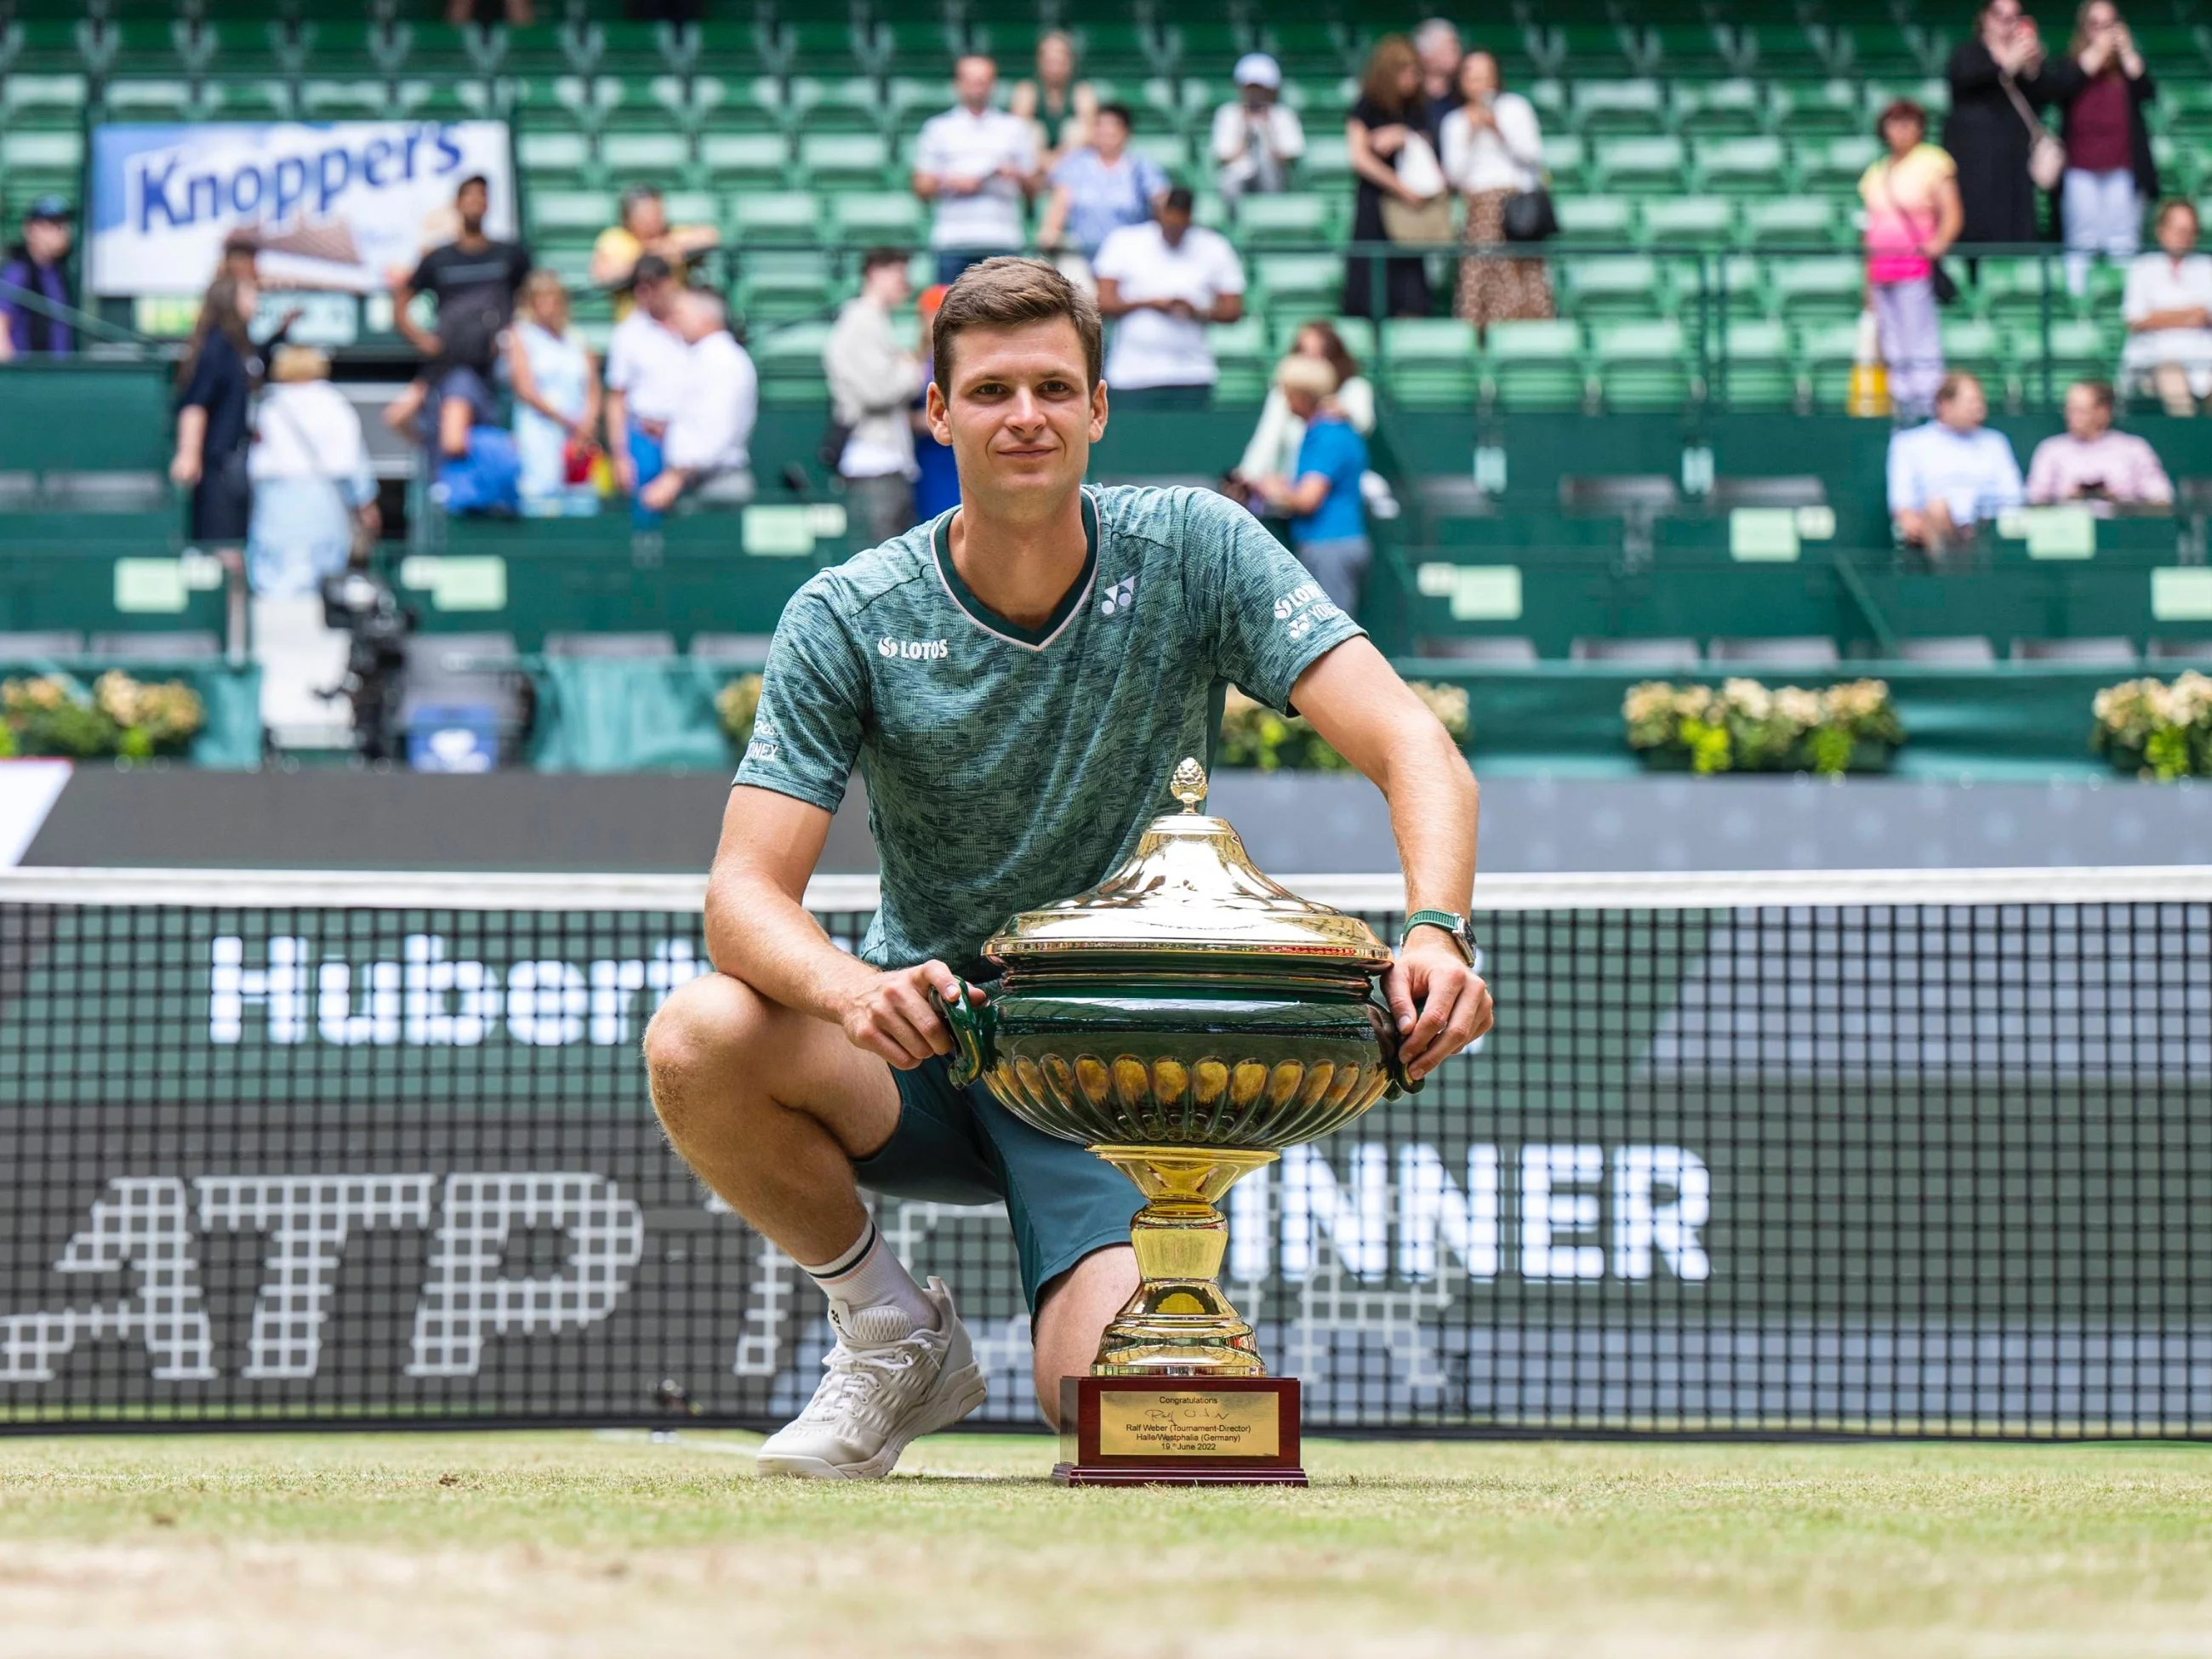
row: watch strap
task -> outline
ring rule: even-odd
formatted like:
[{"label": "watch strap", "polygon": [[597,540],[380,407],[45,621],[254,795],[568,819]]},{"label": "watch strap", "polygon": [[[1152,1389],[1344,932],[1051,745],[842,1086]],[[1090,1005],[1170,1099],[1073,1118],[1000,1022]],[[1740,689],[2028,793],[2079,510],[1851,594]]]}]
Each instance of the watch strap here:
[{"label": "watch strap", "polygon": [[1474,952],[1471,923],[1467,916],[1439,909],[1425,908],[1413,912],[1407,916],[1401,938],[1401,947],[1414,928],[1422,926],[1432,926],[1445,931],[1455,941],[1472,965]]}]

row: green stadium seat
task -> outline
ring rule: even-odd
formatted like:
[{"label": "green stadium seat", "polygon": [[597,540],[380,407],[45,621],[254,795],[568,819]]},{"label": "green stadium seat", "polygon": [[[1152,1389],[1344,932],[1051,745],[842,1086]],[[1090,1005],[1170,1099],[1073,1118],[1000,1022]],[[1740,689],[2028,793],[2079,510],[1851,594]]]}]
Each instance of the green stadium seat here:
[{"label": "green stadium seat", "polygon": [[1215,394],[1216,405],[1246,406],[1261,402],[1267,392],[1275,359],[1269,348],[1266,328],[1258,318],[1249,316],[1233,324],[1211,325],[1206,332],[1218,372]]},{"label": "green stadium seat", "polygon": [[78,131],[88,96],[88,79],[81,74],[10,73],[0,78],[0,126],[18,133],[24,129],[62,130],[73,133]]},{"label": "green stadium seat", "polygon": [[1788,330],[1781,323],[1763,319],[1730,321],[1724,334],[1722,361],[1713,363],[1708,396],[1729,407],[1752,410],[1776,410],[1791,407],[1797,395],[1797,376],[1791,358]]},{"label": "green stadium seat", "polygon": [[927,228],[921,203],[908,191],[844,192],[828,200],[833,235],[841,242],[851,246],[885,245],[897,246],[915,246],[926,239]]},{"label": "green stadium seat", "polygon": [[1713,284],[1711,300],[1717,309],[1723,305],[1729,318],[1741,319],[1772,314],[1775,307],[1767,262],[1747,256],[1733,255],[1720,259],[1711,269],[1709,279]]},{"label": "green stadium seat", "polygon": [[1748,73],[1758,75],[1778,92],[1794,82],[1818,80],[1831,71],[1825,28],[1817,24],[1808,26],[1776,17],[1762,16],[1754,20],[1738,21],[1734,30],[1739,55]]},{"label": "green stadium seat", "polygon": [[1730,27],[1711,21],[1654,21],[1638,31],[1646,58],[1669,76],[1703,78],[1725,74],[1741,62],[1741,48]]},{"label": "green stadium seat", "polygon": [[102,88],[101,98],[105,118],[118,122],[180,121],[193,118],[203,108],[220,104],[220,86],[210,83],[206,97],[198,94],[191,82],[182,80],[147,77],[108,81]]},{"label": "green stadium seat", "polygon": [[575,188],[583,185],[596,172],[595,149],[588,135],[571,131],[541,131],[525,129],[516,134],[514,140],[516,164],[526,185],[530,190]]},{"label": "green stadium seat", "polygon": [[2190,139],[2200,143],[2212,140],[2212,79],[2197,78],[2185,79],[2171,76],[2160,78],[2157,99],[2147,109],[2162,109],[2166,133],[2178,139]]},{"label": "green stadium seat", "polygon": [[1864,134],[1856,84],[1845,79],[1829,79],[1813,82],[1776,81],[1770,88],[1772,114],[1776,130],[1790,137],[1802,149],[1820,140]]},{"label": "green stadium seat", "polygon": [[1850,376],[1856,359],[1859,331],[1856,319],[1823,323],[1804,330],[1800,336],[1799,358],[1814,409],[1830,413],[1845,407]]},{"label": "green stadium seat", "polygon": [[[1986,257],[1978,261],[1978,279],[1966,292],[1981,314],[2014,327],[2039,327],[2046,302],[2055,319],[2071,316],[2074,302],[2065,286],[2063,269],[2056,258],[2048,263],[2034,258]],[[1962,277],[1966,272],[1954,263],[1954,274]]]},{"label": "green stadium seat", "polygon": [[1627,188],[1669,192],[1683,190],[1688,180],[1687,153],[1682,140],[1671,135],[1596,140],[1592,143],[1589,171],[1602,188],[1609,191]]},{"label": "green stadium seat", "polygon": [[734,241],[739,245],[803,246],[814,245],[819,240],[820,205],[817,197],[804,191],[773,192],[740,192],[732,199],[730,221]]},{"label": "green stadium seat", "polygon": [[1674,129],[1692,139],[1752,135],[1765,131],[1770,117],[1766,89],[1758,81],[1740,77],[1709,82],[1677,82],[1671,87],[1670,101]]},{"label": "green stadium seat", "polygon": [[0,178],[4,178],[11,196],[51,191],[67,194],[74,200],[79,189],[83,144],[81,133],[74,131],[32,130],[0,131]]},{"label": "green stadium seat", "polygon": [[1626,197],[1570,194],[1555,198],[1555,212],[1559,222],[1559,232],[1551,246],[1562,251],[1582,247],[1601,247],[1615,251],[1630,246],[1633,239],[1633,203]]},{"label": "green stadium seat", "polygon": [[525,198],[529,211],[530,235],[533,246],[550,248],[590,246],[601,231],[617,222],[618,205],[612,193],[597,191],[532,190]]},{"label": "green stadium seat", "polygon": [[1237,205],[1235,225],[1237,241],[1244,247],[1253,249],[1286,246],[1310,246],[1326,244],[1332,237],[1334,209],[1331,198],[1316,193],[1293,192],[1247,196]]},{"label": "green stadium seat", "polygon": [[830,307],[835,284],[827,256],[813,250],[771,250],[749,253],[743,258],[736,286],[738,303],[747,321],[757,325],[775,324],[817,315]]},{"label": "green stadium seat", "polygon": [[817,190],[854,188],[880,189],[886,181],[891,161],[889,145],[882,135],[869,133],[805,133],[799,137],[797,161],[799,175],[809,187]]},{"label": "green stadium seat", "polygon": [[1972,373],[1984,380],[1992,403],[1997,403],[2012,380],[2014,365],[2010,359],[2005,339],[1996,326],[1984,319],[1948,314],[1942,319],[1941,331],[1946,368]]},{"label": "green stadium seat", "polygon": [[831,133],[870,133],[884,131],[888,116],[883,87],[872,77],[849,76],[830,82],[809,77],[794,79],[789,83],[787,109],[793,131],[811,135]]},{"label": "green stadium seat", "polygon": [[1262,254],[1253,261],[1253,278],[1271,315],[1292,312],[1301,318],[1331,315],[1336,311],[1346,264],[1341,257],[1331,254]]},{"label": "green stadium seat", "polygon": [[1781,193],[1785,188],[1785,152],[1781,140],[1770,135],[1702,141],[1695,147],[1695,167],[1706,190],[1721,193],[1769,197]]},{"label": "green stadium seat", "polygon": [[1856,316],[1863,307],[1863,266],[1858,259],[1841,256],[1807,257],[1778,258],[1771,266],[1769,277],[1779,313],[1786,321],[1810,323]]},{"label": "green stadium seat", "polygon": [[1301,166],[1300,179],[1308,189],[1320,191],[1341,189],[1349,192],[1352,185],[1352,173],[1345,139],[1340,126],[1337,130],[1309,131],[1306,153]]},{"label": "green stadium seat", "polygon": [[1718,247],[1729,240],[1734,225],[1735,204],[1728,198],[1707,196],[1652,197],[1643,204],[1642,222],[1644,240],[1654,247]]},{"label": "green stadium seat", "polygon": [[1844,135],[1799,147],[1798,158],[1800,175],[1807,188],[1838,194],[1855,193],[1859,179],[1882,152],[1879,140],[1868,133]]},{"label": "green stadium seat", "polygon": [[[2052,322],[2049,337],[2050,394],[2055,401],[2072,382],[2083,379],[2112,381],[2118,377],[2119,344],[2095,320],[2069,319]],[[2039,401],[2043,397],[2042,373],[2045,345],[2040,328],[2021,328],[2010,332],[2008,356],[2020,365],[2029,396]]]},{"label": "green stadium seat", "polygon": [[601,129],[623,100],[625,89],[620,79],[613,76],[561,76],[550,81],[551,106],[567,112],[573,124],[591,131]]},{"label": "green stadium seat", "polygon": [[699,141],[701,164],[708,180],[718,188],[735,190],[780,190],[789,181],[791,155],[789,141],[778,131],[714,131],[702,134]]},{"label": "green stadium seat", "polygon": [[783,83],[768,76],[746,78],[732,77],[725,82],[723,99],[702,112],[702,131],[709,134],[757,134],[782,131],[787,124]]},{"label": "green stadium seat", "polygon": [[617,183],[640,182],[665,185],[691,173],[691,144],[685,134],[665,131],[608,131],[599,140],[599,163]]},{"label": "green stadium seat", "polygon": [[1680,323],[1670,320],[1610,324],[1599,326],[1592,333],[1593,362],[1606,404],[1618,410],[1670,410],[1682,408],[1691,398],[1693,380],[1686,339]]},{"label": "green stadium seat", "polygon": [[1643,256],[1600,256],[1559,259],[1555,265],[1556,282],[1560,292],[1563,311],[1582,320],[1641,319],[1659,316],[1671,309],[1671,294],[1667,289],[1659,261]]},{"label": "green stadium seat", "polygon": [[884,105],[891,130],[902,133],[916,132],[929,118],[951,107],[954,99],[950,80],[896,76],[884,85]]},{"label": "green stadium seat", "polygon": [[1355,361],[1370,372],[1377,360],[1377,337],[1375,321],[1366,318],[1282,315],[1270,319],[1268,327],[1272,357],[1277,361],[1292,350],[1297,331],[1310,322],[1324,319],[1333,328]]},{"label": "green stadium seat", "polygon": [[1837,246],[1839,235],[1849,236],[1851,228],[1838,212],[1833,199],[1828,197],[1798,195],[1765,200],[1752,199],[1743,204],[1744,242],[1754,249],[1783,248],[1797,251]]},{"label": "green stadium seat", "polygon": [[1401,407],[1417,410],[1473,410],[1478,387],[1478,356],[1474,325],[1454,319],[1401,319],[1385,322],[1381,333],[1382,376],[1390,398]]},{"label": "green stadium seat", "polygon": [[1568,114],[1571,129],[1591,139],[1612,136],[1657,134],[1667,130],[1666,93],[1660,81],[1641,78],[1624,81],[1575,81],[1569,88]]},{"label": "green stadium seat", "polygon": [[1486,330],[1485,372],[1489,392],[1506,410],[1574,410],[1582,406],[1587,391],[1580,329],[1571,321],[1556,320],[1497,322]]},{"label": "green stadium seat", "polygon": [[316,79],[302,81],[298,88],[298,106],[303,118],[313,120],[372,119],[389,115],[394,102],[388,83],[373,79]]},{"label": "green stadium seat", "polygon": [[817,406],[825,402],[827,396],[821,358],[831,326],[824,320],[796,322],[757,337],[750,348],[759,375],[763,404],[775,406]]},{"label": "green stadium seat", "polygon": [[1188,184],[1191,164],[1191,148],[1180,133],[1152,132],[1137,132],[1129,140],[1129,150],[1152,161],[1169,174],[1176,184]]}]

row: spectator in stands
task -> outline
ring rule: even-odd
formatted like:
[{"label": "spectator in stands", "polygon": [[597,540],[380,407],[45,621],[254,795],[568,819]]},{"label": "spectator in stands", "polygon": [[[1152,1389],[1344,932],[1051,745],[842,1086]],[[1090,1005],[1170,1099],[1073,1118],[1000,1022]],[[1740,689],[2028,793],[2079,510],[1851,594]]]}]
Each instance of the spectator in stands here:
[{"label": "spectator in stands", "polygon": [[2112,428],[2116,395],[2110,383],[2085,380],[2069,387],[2064,402],[2065,433],[2043,440],[2033,453],[2027,477],[2027,497],[2033,505],[2082,502],[2100,517],[2111,516],[2116,507],[2166,506],[2173,501],[2173,484],[2147,441]]},{"label": "spectator in stands", "polygon": [[1867,167],[1858,187],[1865,209],[1864,240],[1869,302],[1875,314],[1892,402],[1899,413],[1925,419],[1945,369],[1935,281],[1936,262],[1954,242],[1964,218],[1954,162],[1944,150],[1925,142],[1927,118],[1923,108],[1908,100],[1896,100],[1882,111],[1876,129],[1888,152]]},{"label": "spectator in stands", "polygon": [[695,289],[678,296],[672,324],[688,349],[683,395],[668,422],[664,443],[665,467],[639,491],[639,505],[654,514],[665,513],[681,498],[694,505],[740,506],[752,500],[755,487],[750,463],[750,443],[758,416],[758,380],[752,360],[730,331],[725,304],[718,294]]},{"label": "spectator in stands", "polygon": [[[489,182],[480,174],[463,179],[454,196],[461,231],[454,241],[431,249],[393,293],[395,326],[427,360],[426,380],[438,454],[446,459],[465,454],[471,433],[497,404],[489,386],[504,333],[514,314],[516,296],[531,269],[530,253],[522,245],[492,240],[483,228],[489,207]],[[431,295],[436,304],[435,332],[422,327],[409,313],[417,294]]]},{"label": "spectator in stands", "polygon": [[1066,156],[1051,171],[1052,195],[1037,234],[1040,246],[1048,251],[1072,247],[1088,265],[1109,235],[1124,227],[1145,224],[1153,217],[1171,182],[1156,162],[1127,149],[1133,118],[1127,106],[1114,102],[1099,107],[1091,124],[1093,143]]},{"label": "spectator in stands", "polygon": [[556,272],[544,268],[532,272],[522,289],[520,310],[508,337],[507,370],[515,400],[514,435],[520,471],[519,491],[526,514],[586,513],[596,511],[598,498],[587,485],[591,465],[599,444],[600,390],[597,363],[588,344],[571,325],[568,294]]},{"label": "spectator in stands", "polygon": [[246,330],[259,300],[256,285],[220,276],[209,286],[179,367],[176,441],[169,474],[175,483],[191,490],[188,534],[194,545],[216,554],[234,568],[242,568],[241,550],[249,530],[252,495],[247,461],[252,434],[249,405],[262,363]]},{"label": "spectator in stands", "polygon": [[719,246],[719,232],[706,225],[670,226],[662,191],[649,183],[630,185],[622,196],[619,223],[600,233],[594,243],[588,269],[588,279],[594,288],[616,291],[612,307],[617,321],[628,315],[635,303],[630,289],[640,258],[650,252],[666,262],[679,289],[689,285],[693,266],[702,254]]},{"label": "spectator in stands", "polygon": [[1206,330],[1208,325],[1233,323],[1242,318],[1245,278],[1235,251],[1221,234],[1193,225],[1194,195],[1180,186],[1164,195],[1153,222],[1115,230],[1100,248],[1094,263],[1100,313],[1116,321],[1105,374],[1113,398],[1122,407],[1204,408],[1209,402],[1218,371]]},{"label": "spectator in stands", "polygon": [[823,365],[836,424],[846,433],[836,459],[854,529],[870,545],[889,541],[916,523],[914,483],[917,471],[911,409],[928,380],[922,359],[900,344],[890,316],[910,295],[907,254],[902,250],[878,247],[864,256],[860,292],[843,307],[824,347]]},{"label": "spectator in stands", "polygon": [[1935,556],[1972,542],[1982,523],[2023,502],[2023,484],[2013,448],[2002,434],[1984,427],[1988,408],[1982,386],[1971,373],[1947,374],[1936,393],[1935,418],[1922,425],[1899,430],[1891,439],[1887,463],[1888,505],[1899,539]]},{"label": "spectator in stands", "polygon": [[2037,189],[2028,172],[2036,110],[2065,94],[2077,73],[2069,59],[2048,64],[2038,27],[2018,0],[1987,0],[1978,16],[1975,36],[1955,48],[1948,68],[1952,105],[1943,129],[1942,147],[1956,163],[1964,217],[1959,240],[1967,245],[2031,242],[2038,240]]},{"label": "spectator in stands", "polygon": [[1349,615],[1356,615],[1362,579],[1371,557],[1360,483],[1368,468],[1367,444],[1348,422],[1336,398],[1337,373],[1325,359],[1293,353],[1279,365],[1275,379],[1291,414],[1306,425],[1291,473],[1266,475],[1254,481],[1256,492],[1270,507],[1290,516],[1292,549],[1329,599]]},{"label": "spectator in stands", "polygon": [[958,58],[955,67],[956,106],[927,122],[919,135],[912,185],[917,196],[935,204],[931,244],[937,255],[939,280],[948,284],[969,265],[995,255],[1020,252],[1024,239],[1023,208],[1036,185],[1038,164],[1034,133],[1028,120],[990,107],[997,68],[989,57],[972,53]]},{"label": "spectator in stands", "polygon": [[662,443],[669,421],[684,398],[690,360],[689,349],[672,325],[681,292],[665,260],[649,253],[640,258],[632,279],[637,308],[615,327],[610,341],[605,373],[605,422],[608,448],[618,486],[635,501],[663,468]]},{"label": "spectator in stands", "polygon": [[270,353],[269,386],[261,399],[249,459],[252,503],[246,554],[250,589],[259,599],[301,599],[319,595],[323,581],[346,567],[358,532],[373,538],[381,526],[362,423],[354,404],[330,383],[328,356],[310,347],[284,346]]},{"label": "spectator in stands", "polygon": [[[927,421],[927,383],[915,399],[910,414],[915,458],[915,522],[935,520],[960,504],[960,495],[956,461],[950,446],[939,441]],[[916,301],[921,330],[920,353],[927,380],[934,360],[933,346],[933,323],[948,291],[947,285],[935,284],[924,290]]]},{"label": "spectator in stands", "polygon": [[2129,334],[2121,361],[2130,387],[2151,386],[2169,415],[2193,416],[2199,400],[2212,396],[2212,258],[2195,251],[2199,234],[2198,215],[2192,203],[2179,198],[2166,201],[2159,210],[2154,230],[2160,252],[2140,256],[2130,266],[2123,300],[2123,315]]},{"label": "spectator in stands", "polygon": [[2067,161],[2060,198],[2069,287],[2076,295],[2085,292],[2090,255],[2100,252],[2116,259],[2132,259],[2139,250],[2144,205],[2158,198],[2159,179],[2142,109],[2157,90],[2128,27],[2111,0],[2088,0],[2080,9],[2069,52],[2076,75],[2069,89],[2061,94]]},{"label": "spectator in stands", "polygon": [[1035,79],[1019,82],[1012,88],[1009,112],[1031,125],[1034,149],[1041,165],[1047,168],[1096,142],[1093,123],[1100,104],[1091,83],[1078,79],[1076,53],[1072,38],[1062,29],[1048,29],[1036,42]]},{"label": "spectator in stands", "polygon": [[77,342],[70,318],[70,285],[65,264],[72,246],[72,210],[64,198],[49,194],[33,198],[23,216],[21,239],[0,258],[0,362],[27,355],[58,356],[74,352]]},{"label": "spectator in stands", "polygon": [[1240,57],[1233,70],[1238,99],[1221,105],[1213,115],[1210,151],[1217,167],[1217,186],[1223,198],[1232,204],[1243,194],[1278,193],[1287,189],[1293,168],[1305,154],[1305,137],[1298,114],[1280,100],[1281,70],[1275,58],[1256,51]]},{"label": "spectator in stands", "polygon": [[1417,27],[1411,41],[1419,61],[1421,77],[1421,94],[1426,112],[1428,129],[1432,134],[1439,131],[1444,117],[1461,106],[1463,96],[1458,76],[1465,56],[1461,34],[1455,25],[1442,17],[1430,17]]},{"label": "spectator in stands", "polygon": [[[1478,48],[1462,59],[1456,79],[1460,103],[1443,118],[1440,142],[1444,176],[1466,201],[1465,240],[1471,246],[1504,243],[1505,204],[1513,195],[1536,188],[1542,179],[1542,138],[1535,112],[1526,98],[1503,88],[1500,66],[1493,53]],[[1461,259],[1454,313],[1483,329],[1493,321],[1550,319],[1554,310],[1544,260],[1490,256]]]},{"label": "spectator in stands", "polygon": [[[1370,52],[1358,99],[1346,122],[1349,158],[1357,179],[1352,240],[1360,245],[1373,245],[1394,240],[1386,222],[1386,204],[1418,210],[1428,207],[1442,192],[1441,168],[1433,154],[1437,134],[1429,122],[1420,61],[1404,35],[1388,34]],[[1376,258],[1356,250],[1348,258],[1342,303],[1345,314],[1375,317],[1425,317],[1431,310],[1431,295],[1422,256]],[[1428,188],[1418,155],[1437,176],[1435,189]],[[1375,282],[1379,264],[1383,279],[1379,290]]]},{"label": "spectator in stands", "polygon": [[[1304,420],[1292,413],[1279,380],[1267,392],[1257,425],[1231,479],[1234,494],[1252,507],[1255,481],[1271,474],[1292,474],[1306,428]],[[1372,433],[1376,421],[1373,388],[1332,323],[1317,319],[1302,325],[1294,338],[1291,355],[1315,358],[1328,362],[1337,378],[1334,401],[1351,427],[1364,438]]]}]

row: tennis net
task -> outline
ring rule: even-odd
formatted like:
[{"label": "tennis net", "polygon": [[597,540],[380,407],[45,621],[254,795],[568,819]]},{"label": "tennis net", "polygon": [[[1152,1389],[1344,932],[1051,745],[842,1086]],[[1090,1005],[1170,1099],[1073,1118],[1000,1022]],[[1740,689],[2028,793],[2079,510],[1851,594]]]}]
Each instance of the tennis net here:
[{"label": "tennis net", "polygon": [[[1275,1370],[1303,1376],[1309,1428],[1543,1432],[2212,1437],[2212,868],[1485,878],[1475,919],[1500,1023],[1426,1087],[1243,1182],[1231,1193],[1229,1288]],[[657,1001],[705,967],[696,880],[21,870],[0,874],[0,1428],[780,1421],[811,1392],[828,1331],[805,1275],[705,1193],[665,1146],[646,1097],[637,1042]],[[984,1421],[1033,1424],[1028,1328],[1004,1218],[994,1211],[883,1200],[878,1220],[909,1264],[955,1285],[992,1382]],[[1404,895],[1395,879],[1307,877],[1289,884],[1395,933]],[[875,899],[872,878],[824,878],[809,899],[834,938],[857,942]]]}]

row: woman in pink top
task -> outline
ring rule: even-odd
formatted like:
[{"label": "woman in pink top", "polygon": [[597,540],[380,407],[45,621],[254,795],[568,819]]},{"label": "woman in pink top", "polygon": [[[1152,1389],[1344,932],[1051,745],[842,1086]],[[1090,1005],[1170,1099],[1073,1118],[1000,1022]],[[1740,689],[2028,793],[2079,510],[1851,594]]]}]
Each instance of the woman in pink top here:
[{"label": "woman in pink top", "polygon": [[1876,315],[1893,404],[1900,415],[1929,415],[1945,370],[1934,283],[1934,262],[1953,244],[1964,220],[1953,158],[1925,140],[1928,117],[1918,104],[1899,99],[1883,111],[1876,128],[1889,152],[1868,167],[1858,185],[1866,212],[1865,245],[1869,301]]}]

